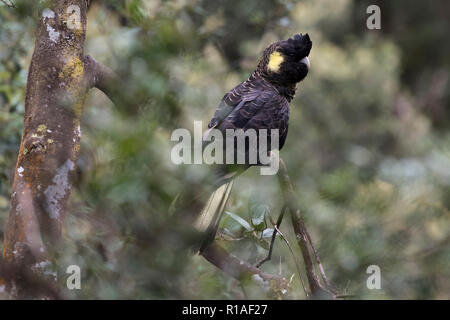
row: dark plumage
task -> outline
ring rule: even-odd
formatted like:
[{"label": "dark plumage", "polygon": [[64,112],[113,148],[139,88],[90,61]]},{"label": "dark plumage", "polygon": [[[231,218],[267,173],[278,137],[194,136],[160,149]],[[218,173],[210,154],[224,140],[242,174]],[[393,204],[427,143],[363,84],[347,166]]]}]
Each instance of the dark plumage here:
[{"label": "dark plumage", "polygon": [[[312,45],[308,34],[304,35],[297,34],[293,38],[273,43],[264,51],[263,56],[256,69],[247,80],[239,84],[225,95],[210,122],[208,128],[216,128],[224,134],[226,129],[241,129],[246,130],[250,128],[257,129],[279,129],[280,138],[279,145],[280,150],[284,146],[288,131],[289,109],[289,102],[293,99],[297,83],[304,79],[308,73],[309,61],[301,60],[309,55]],[[277,62],[271,64],[271,58],[280,61],[277,71],[269,67],[274,67]],[[278,53],[279,57],[272,57]]]},{"label": "dark plumage", "polygon": [[[288,132],[289,110],[289,104],[295,95],[296,84],[306,77],[309,67],[309,61],[308,56],[313,45],[308,35],[297,34],[293,38],[273,43],[264,51],[263,56],[256,69],[248,79],[226,93],[210,122],[204,136],[206,138],[212,129],[219,129],[225,137],[225,129],[255,129],[258,134],[258,129],[267,129],[269,133],[271,129],[279,129],[279,150],[284,146]],[[250,166],[247,157],[245,165],[234,165],[216,166],[220,177],[213,187],[223,186],[213,193],[197,221],[198,229],[207,231],[207,236],[200,249],[202,250],[214,239],[225,205],[230,193],[232,180],[235,176]],[[270,149],[270,135],[267,145]],[[245,147],[248,152],[248,140]]]}]

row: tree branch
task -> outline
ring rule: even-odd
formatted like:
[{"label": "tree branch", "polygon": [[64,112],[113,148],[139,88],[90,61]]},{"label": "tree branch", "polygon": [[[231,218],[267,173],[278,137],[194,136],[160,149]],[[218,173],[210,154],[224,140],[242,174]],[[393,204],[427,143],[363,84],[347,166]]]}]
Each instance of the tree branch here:
[{"label": "tree branch", "polygon": [[[291,214],[291,218],[298,245],[300,247],[304,262],[310,289],[313,297],[316,298],[334,299],[335,295],[323,287],[315,271],[313,258],[311,256],[308,245],[310,238],[298,205],[292,184],[285,165],[282,159],[280,157],[280,163],[278,175],[280,186],[285,202],[288,207]],[[323,269],[322,265],[318,264],[322,274]],[[321,260],[316,259],[319,263]]]},{"label": "tree branch", "polygon": [[245,261],[241,260],[230,254],[224,249],[214,242],[213,242],[200,253],[204,258],[230,276],[238,280],[252,279],[257,281],[265,287],[267,286],[273,293],[280,295],[284,295],[288,289],[288,281],[283,277],[266,273]]},{"label": "tree branch", "polygon": [[83,63],[85,71],[85,75],[87,83],[88,88],[97,88],[103,92],[116,105],[120,103],[117,89],[120,82],[120,79],[116,73],[108,67],[98,62],[92,57],[89,55],[85,56]]},{"label": "tree branch", "polygon": [[[281,158],[278,174],[279,181],[285,204],[284,204],[289,210],[291,215],[291,219],[296,238],[301,251],[305,266],[309,287],[311,294],[308,293],[304,286],[306,296],[318,299],[335,299],[336,295],[329,288],[328,282],[317,252],[313,245],[311,238],[308,232],[299,208],[294,190],[284,162]],[[229,253],[214,242],[201,253],[204,258],[227,274],[236,279],[240,280],[247,278],[259,279],[265,281],[278,283],[279,288],[287,287],[286,279],[281,277],[265,273],[258,268],[229,254]],[[316,262],[325,285],[322,285],[316,272],[314,262]],[[315,259],[314,260],[308,247],[311,246],[312,251]],[[279,229],[275,226],[277,233]]]},{"label": "tree branch", "polygon": [[148,95],[140,96],[134,95],[132,88],[130,88],[128,81],[124,81],[118,74],[108,67],[98,62],[92,56],[86,55],[83,60],[83,64],[85,72],[85,78],[84,78],[87,89],[94,88],[94,87],[102,91],[114,104],[117,109],[129,115],[136,115],[140,114],[140,109],[148,103],[150,98]]}]

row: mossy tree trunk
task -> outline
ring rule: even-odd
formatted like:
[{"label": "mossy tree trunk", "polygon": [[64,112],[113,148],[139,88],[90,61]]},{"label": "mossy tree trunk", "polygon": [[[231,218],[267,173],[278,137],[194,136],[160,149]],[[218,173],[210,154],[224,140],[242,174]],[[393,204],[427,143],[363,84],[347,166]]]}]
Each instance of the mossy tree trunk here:
[{"label": "mossy tree trunk", "polygon": [[52,265],[61,237],[61,231],[68,200],[72,187],[76,166],[77,156],[80,148],[81,128],[80,120],[86,95],[89,89],[104,80],[104,74],[97,74],[100,68],[92,58],[84,56],[84,45],[86,33],[86,17],[88,0],[55,0],[46,2],[47,8],[41,7],[36,23],[36,41],[28,75],[23,133],[14,176],[10,213],[5,230],[2,280],[12,298],[54,298],[53,290],[45,290],[40,284],[36,289],[28,275],[45,278],[50,287],[56,288],[57,275]]}]

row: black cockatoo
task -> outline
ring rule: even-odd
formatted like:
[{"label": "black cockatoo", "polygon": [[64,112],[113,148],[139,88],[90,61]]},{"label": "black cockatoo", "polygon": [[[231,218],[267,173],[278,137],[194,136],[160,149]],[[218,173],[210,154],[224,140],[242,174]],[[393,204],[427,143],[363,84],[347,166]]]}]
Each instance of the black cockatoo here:
[{"label": "black cockatoo", "polygon": [[[204,135],[205,140],[212,129],[216,129],[225,134],[226,129],[241,129],[245,131],[249,129],[255,129],[257,133],[259,129],[279,129],[279,150],[284,146],[288,132],[289,104],[294,97],[297,84],[307,76],[310,65],[308,58],[312,45],[309,35],[296,34],[293,38],[273,43],[263,51],[263,55],[256,69],[249,78],[226,93],[212,118]],[[200,248],[200,252],[213,241],[226,203],[230,193],[233,180],[237,175],[248,168],[251,164],[246,163],[239,165],[218,165],[215,171],[218,175],[212,194],[198,217],[196,224],[197,230],[206,231],[206,236]]]}]

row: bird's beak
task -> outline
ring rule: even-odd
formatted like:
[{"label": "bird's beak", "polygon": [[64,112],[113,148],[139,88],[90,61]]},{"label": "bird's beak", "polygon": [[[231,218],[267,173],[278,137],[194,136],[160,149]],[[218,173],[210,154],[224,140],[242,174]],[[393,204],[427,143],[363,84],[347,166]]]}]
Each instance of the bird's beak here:
[{"label": "bird's beak", "polygon": [[310,68],[310,61],[308,57],[306,56],[301,60],[300,61],[300,62],[305,64],[307,67],[309,71]]}]

